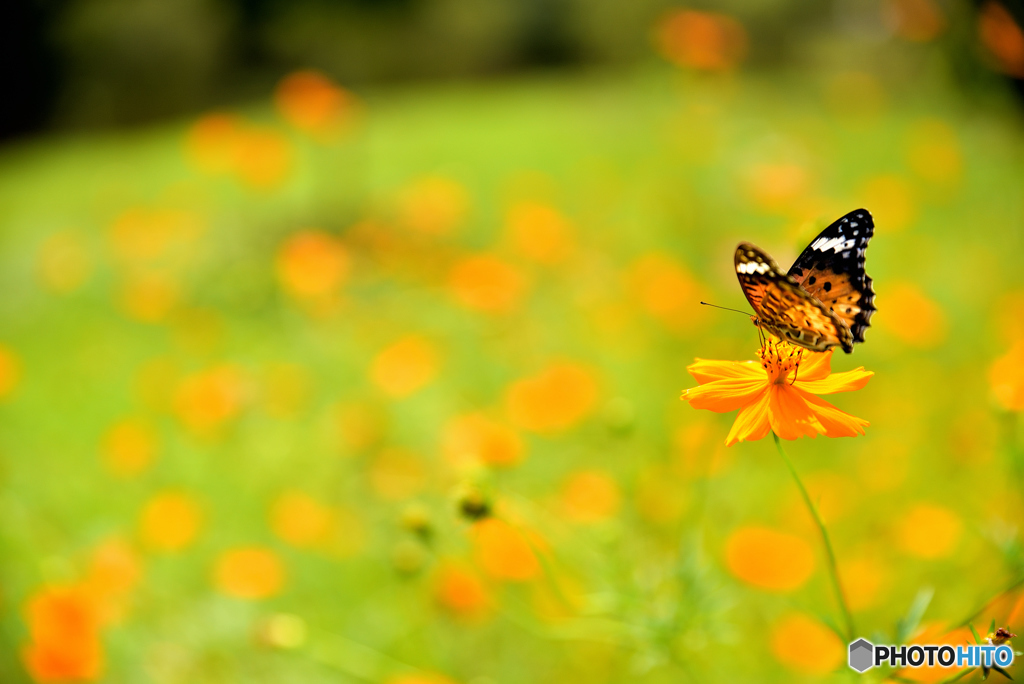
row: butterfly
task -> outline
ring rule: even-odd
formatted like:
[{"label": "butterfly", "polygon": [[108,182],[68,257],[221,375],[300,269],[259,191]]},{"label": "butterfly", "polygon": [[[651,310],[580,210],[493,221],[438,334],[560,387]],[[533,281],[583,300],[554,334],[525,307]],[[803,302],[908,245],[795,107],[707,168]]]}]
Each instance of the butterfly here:
[{"label": "butterfly", "polygon": [[788,272],[783,272],[771,256],[751,243],[743,242],[736,247],[734,262],[739,283],[756,314],[753,318],[755,325],[791,343],[813,351],[824,351],[836,346],[851,354],[855,343],[861,343],[875,308],[872,281],[865,271],[865,252],[874,229],[873,219],[866,209],[857,209],[840,218],[823,230],[803,251]]}]

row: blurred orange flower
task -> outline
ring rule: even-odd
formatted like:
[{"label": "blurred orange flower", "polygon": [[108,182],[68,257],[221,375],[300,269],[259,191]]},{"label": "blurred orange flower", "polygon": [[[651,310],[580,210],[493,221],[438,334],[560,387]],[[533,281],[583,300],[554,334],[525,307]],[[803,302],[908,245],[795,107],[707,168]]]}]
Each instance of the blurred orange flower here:
[{"label": "blurred orange flower", "polygon": [[833,631],[816,619],[806,614],[793,612],[786,615],[772,627],[771,644],[773,654],[780,663],[794,670],[813,675],[825,675],[835,670],[844,661],[845,647]]},{"label": "blurred orange flower", "polygon": [[864,610],[876,606],[884,597],[888,579],[889,565],[871,555],[864,555],[851,558],[842,562],[840,566],[840,575],[849,607],[854,611]]},{"label": "blurred orange flower", "polygon": [[897,530],[897,539],[904,551],[910,555],[927,559],[948,558],[956,549],[962,533],[963,525],[958,515],[950,509],[938,505],[922,503],[913,506],[899,522]]},{"label": "blurred orange flower", "polygon": [[191,211],[161,208],[132,207],[122,212],[111,225],[108,235],[111,250],[120,262],[131,267],[162,265],[166,266],[175,265],[167,261],[188,259],[192,254],[188,249],[206,229],[205,220],[198,214]]},{"label": "blurred orange flower", "polygon": [[747,51],[747,35],[743,26],[733,18],[723,14],[690,10],[680,10],[667,15],[659,24],[656,31],[656,45],[662,56],[676,65],[706,71],[720,72],[732,70],[741,62]]},{"label": "blurred orange flower", "polygon": [[258,547],[243,547],[226,551],[218,558],[214,572],[214,583],[217,589],[229,596],[242,599],[264,599],[279,593],[285,581],[285,572],[283,564],[277,554],[269,549]]},{"label": "blurred orange flower", "polygon": [[274,97],[275,105],[285,119],[296,128],[323,138],[330,138],[342,132],[345,127],[351,123],[355,104],[353,96],[321,73],[313,70],[295,71],[282,79],[275,90]]},{"label": "blurred orange flower", "polygon": [[122,287],[120,298],[121,307],[127,315],[136,320],[146,323],[158,323],[165,320],[179,300],[179,286],[174,278],[167,273],[153,272],[137,273],[128,277]]},{"label": "blurred orange flower", "polygon": [[507,312],[514,309],[521,301],[527,285],[526,278],[517,268],[491,255],[482,254],[464,258],[457,262],[450,271],[448,278],[448,284],[455,299],[466,308],[479,311],[498,313]]},{"label": "blurred orange flower", "polygon": [[195,539],[202,521],[202,512],[198,503],[190,496],[184,492],[164,491],[153,496],[144,507],[139,521],[139,534],[144,544],[152,550],[166,553],[179,551],[187,547]]},{"label": "blurred orange flower", "polygon": [[912,42],[926,42],[934,39],[943,32],[946,27],[946,21],[942,12],[934,0],[887,0],[883,5],[884,18],[898,36]]},{"label": "blurred orange flower", "polygon": [[512,383],[506,393],[506,405],[509,416],[513,423],[527,430],[538,432],[556,432],[570,428],[585,417],[593,410],[598,398],[598,385],[593,373],[585,366],[569,362],[552,364],[537,374]]},{"label": "blurred orange flower", "polygon": [[369,375],[376,386],[386,394],[394,398],[403,398],[413,394],[434,380],[439,370],[440,360],[436,347],[427,339],[418,335],[407,335],[381,350],[372,361]]},{"label": "blurred orange flower", "polygon": [[863,435],[868,422],[844,413],[816,395],[859,390],[874,374],[862,368],[831,375],[830,366],[832,352],[811,353],[780,341],[769,340],[759,353],[762,363],[698,360],[687,369],[701,385],[684,391],[680,397],[696,409],[705,409],[721,413],[739,409],[739,413],[726,439],[726,445],[762,438],[772,431],[782,439],[793,440],[801,436],[816,437],[819,433],[831,437]]},{"label": "blurred orange flower", "polygon": [[330,508],[304,492],[298,491],[288,491],[281,494],[273,503],[270,513],[270,526],[274,533],[285,542],[300,548],[315,548],[328,542],[334,526],[334,515]]},{"label": "blurred orange flower", "polygon": [[582,523],[592,523],[607,519],[615,515],[620,507],[621,496],[618,486],[614,479],[605,472],[597,470],[582,470],[572,474],[563,485],[561,495],[561,502],[568,519]]},{"label": "blurred orange flower", "polygon": [[193,165],[201,171],[208,173],[227,173],[233,170],[236,158],[236,151],[244,123],[238,116],[227,113],[212,113],[202,117],[191,126],[185,139],[186,156]]},{"label": "blurred orange flower", "polygon": [[807,194],[811,176],[803,165],[792,163],[771,164],[767,163],[756,163],[744,170],[746,189],[753,202],[764,212],[785,212],[792,203]]},{"label": "blurred orange flower", "polygon": [[225,113],[213,113],[200,118],[188,131],[185,142],[186,156],[194,167],[206,173],[217,174],[231,173],[248,186],[257,190],[268,191],[280,187],[290,176],[293,164],[293,153],[292,146],[288,139],[275,129],[269,127],[252,125],[236,115]]},{"label": "blurred orange flower", "polygon": [[0,400],[4,399],[10,395],[16,387],[20,378],[20,363],[14,353],[7,347],[0,345]]},{"label": "blurred orange flower", "polygon": [[667,254],[655,252],[642,256],[631,264],[627,273],[628,285],[644,311],[672,330],[685,334],[699,330],[707,315],[702,311],[705,307],[694,306],[695,301],[699,299],[699,284],[682,264]]},{"label": "blurred orange flower", "polygon": [[330,428],[339,447],[345,451],[359,452],[379,443],[387,430],[387,422],[383,411],[372,405],[354,402],[339,402],[330,409]]},{"label": "blurred orange flower", "polygon": [[436,576],[435,594],[438,602],[443,608],[460,617],[477,618],[485,614],[492,601],[481,578],[474,572],[458,564],[450,562],[442,565]]},{"label": "blurred orange flower", "polygon": [[246,382],[239,369],[230,365],[221,365],[187,376],[179,385],[174,396],[174,408],[178,417],[186,427],[198,433],[206,433],[218,427],[238,414],[246,398],[247,392]]},{"label": "blurred orange flower", "polygon": [[444,427],[442,439],[442,451],[449,462],[455,465],[460,465],[481,462],[491,466],[504,467],[518,464],[524,458],[524,443],[515,430],[478,412],[459,415],[449,420]]},{"label": "blurred orange flower", "polygon": [[983,44],[996,59],[999,70],[1016,78],[1024,78],[1024,31],[1019,27],[1010,13],[1001,3],[990,0],[986,2],[981,11],[978,24],[978,34]]},{"label": "blurred orange flower", "polygon": [[572,226],[562,214],[548,205],[535,202],[520,202],[510,207],[506,214],[506,225],[511,241],[517,252],[527,258],[542,264],[553,265],[563,262],[571,255],[573,249]]},{"label": "blurred orange flower", "polygon": [[98,678],[102,667],[103,653],[100,637],[100,620],[95,601],[85,589],[79,586],[61,586],[42,589],[29,599],[26,612],[30,641],[23,653],[26,666],[33,679],[39,682],[49,682],[75,680],[94,680]]},{"label": "blurred orange flower", "polygon": [[475,524],[472,533],[477,559],[482,569],[489,575],[497,579],[518,582],[530,580],[540,573],[540,564],[525,533],[502,520],[495,518],[488,518]]},{"label": "blurred orange flower", "polygon": [[887,285],[884,315],[879,316],[879,326],[906,344],[921,349],[931,349],[939,346],[945,342],[949,328],[947,317],[942,308],[932,299],[926,296],[917,285],[909,282],[894,282]]},{"label": "blurred orange flower", "polygon": [[448,235],[461,223],[469,209],[469,193],[463,185],[449,178],[438,176],[426,176],[416,181],[404,190],[399,200],[400,221],[408,228],[427,235],[438,236]]},{"label": "blurred orange flower", "polygon": [[276,258],[276,270],[279,281],[286,292],[297,298],[318,297],[332,294],[343,282],[349,272],[350,262],[348,252],[338,239],[328,233],[318,230],[304,230],[290,236],[281,247]]},{"label": "blurred orange flower", "polygon": [[1019,411],[1024,410],[1024,338],[1017,341],[1007,353],[999,358],[992,364],[989,375],[990,386],[994,400],[1001,408],[1012,411]]},{"label": "blurred orange flower", "polygon": [[104,437],[102,450],[105,465],[113,474],[123,477],[131,477],[144,471],[152,462],[155,456],[157,447],[157,437],[154,430],[148,423],[133,419],[125,419],[115,424]]},{"label": "blurred orange flower", "polygon": [[256,190],[267,191],[276,189],[284,184],[291,174],[293,163],[293,152],[291,144],[280,132],[268,127],[249,126],[240,130],[234,149],[234,169],[243,183]]},{"label": "blurred orange flower", "polygon": [[[911,640],[911,644],[932,645],[949,645],[955,648],[962,645],[975,643],[970,627],[961,627],[950,629],[947,624],[938,622],[924,624]],[[945,682],[955,678],[958,673],[962,673],[965,668],[945,667],[938,665],[929,666],[925,663],[923,666],[914,668],[907,667],[896,670],[892,675],[894,681],[917,682]]]},{"label": "blurred orange flower", "polygon": [[790,534],[763,527],[744,527],[733,532],[726,541],[725,555],[727,568],[736,577],[756,587],[772,591],[787,592],[799,588],[812,576],[815,564],[814,555],[810,545],[801,538]]},{"label": "blurred orange flower", "polygon": [[107,624],[120,621],[124,616],[130,595],[142,576],[143,568],[141,560],[136,552],[125,540],[118,538],[111,538],[102,542],[93,552],[88,574],[84,585],[96,603],[101,622]]}]

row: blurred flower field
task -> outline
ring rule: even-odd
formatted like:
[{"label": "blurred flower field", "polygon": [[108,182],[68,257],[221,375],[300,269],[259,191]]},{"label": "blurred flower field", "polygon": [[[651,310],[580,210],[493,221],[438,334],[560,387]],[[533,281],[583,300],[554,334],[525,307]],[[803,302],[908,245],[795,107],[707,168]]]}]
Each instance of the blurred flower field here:
[{"label": "blurred flower field", "polygon": [[[1024,289],[1019,276],[1024,240],[1021,114],[1009,97],[992,91],[968,108],[941,78],[902,90],[871,70],[761,75],[729,70],[743,43],[724,22],[721,44],[675,50],[670,25],[661,37],[667,58],[714,74],[669,68],[351,93],[315,72],[294,72],[260,105],[117,135],[63,138],[4,151],[0,163],[0,545],[0,680],[138,682],[369,682],[386,684],[845,680],[850,675],[817,531],[775,450],[766,440],[724,446],[733,417],[694,410],[679,400],[693,358],[754,359],[759,339],[748,319],[697,304],[745,307],[731,264],[736,242],[752,240],[787,264],[829,221],[861,205],[872,211],[878,228],[867,259],[880,307],[863,346],[831,359],[835,372],[865,366],[876,374],[863,390],[837,398],[836,405],[871,423],[863,438],[800,440],[787,444],[829,529],[858,635],[887,642],[963,634],[967,622],[1024,628],[1021,593],[1001,594],[1024,573],[1021,533],[1024,456],[1016,412],[1024,408]],[[941,681],[950,671],[899,673],[910,680]]]}]

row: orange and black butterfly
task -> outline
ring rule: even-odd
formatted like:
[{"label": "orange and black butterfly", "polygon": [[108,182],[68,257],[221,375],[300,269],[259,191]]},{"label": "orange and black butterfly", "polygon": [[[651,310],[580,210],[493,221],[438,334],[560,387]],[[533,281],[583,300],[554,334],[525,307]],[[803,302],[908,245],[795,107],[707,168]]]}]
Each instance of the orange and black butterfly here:
[{"label": "orange and black butterfly", "polygon": [[735,267],[740,284],[755,313],[754,322],[761,328],[791,343],[813,351],[824,351],[839,345],[848,353],[853,352],[853,345],[864,341],[864,334],[875,310],[871,278],[865,273],[865,251],[875,228],[868,210],[858,209],[842,217],[823,230],[803,251],[788,272],[783,272],[769,255],[755,245],[745,242],[738,245],[735,254]]}]

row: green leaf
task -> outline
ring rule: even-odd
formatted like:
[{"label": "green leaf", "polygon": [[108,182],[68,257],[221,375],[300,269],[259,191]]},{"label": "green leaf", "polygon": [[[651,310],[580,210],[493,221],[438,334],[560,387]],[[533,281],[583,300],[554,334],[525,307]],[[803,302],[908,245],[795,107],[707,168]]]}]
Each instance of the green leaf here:
[{"label": "green leaf", "polygon": [[897,622],[896,631],[896,644],[904,644],[913,634],[916,630],[934,594],[934,590],[929,587],[923,587],[918,592],[911,604],[905,616]]},{"label": "green leaf", "polygon": [[970,622],[969,627],[973,636],[975,640],[976,644],[981,645],[981,640],[979,635],[972,623]]},{"label": "green leaf", "polygon": [[943,680],[941,684],[951,684],[960,680],[968,676],[973,673],[976,667],[972,667],[962,671],[956,675],[945,680]]},{"label": "green leaf", "polygon": [[998,672],[1008,679],[1013,680],[1012,676],[1004,670],[1004,669],[997,665],[992,665],[992,669]]}]

